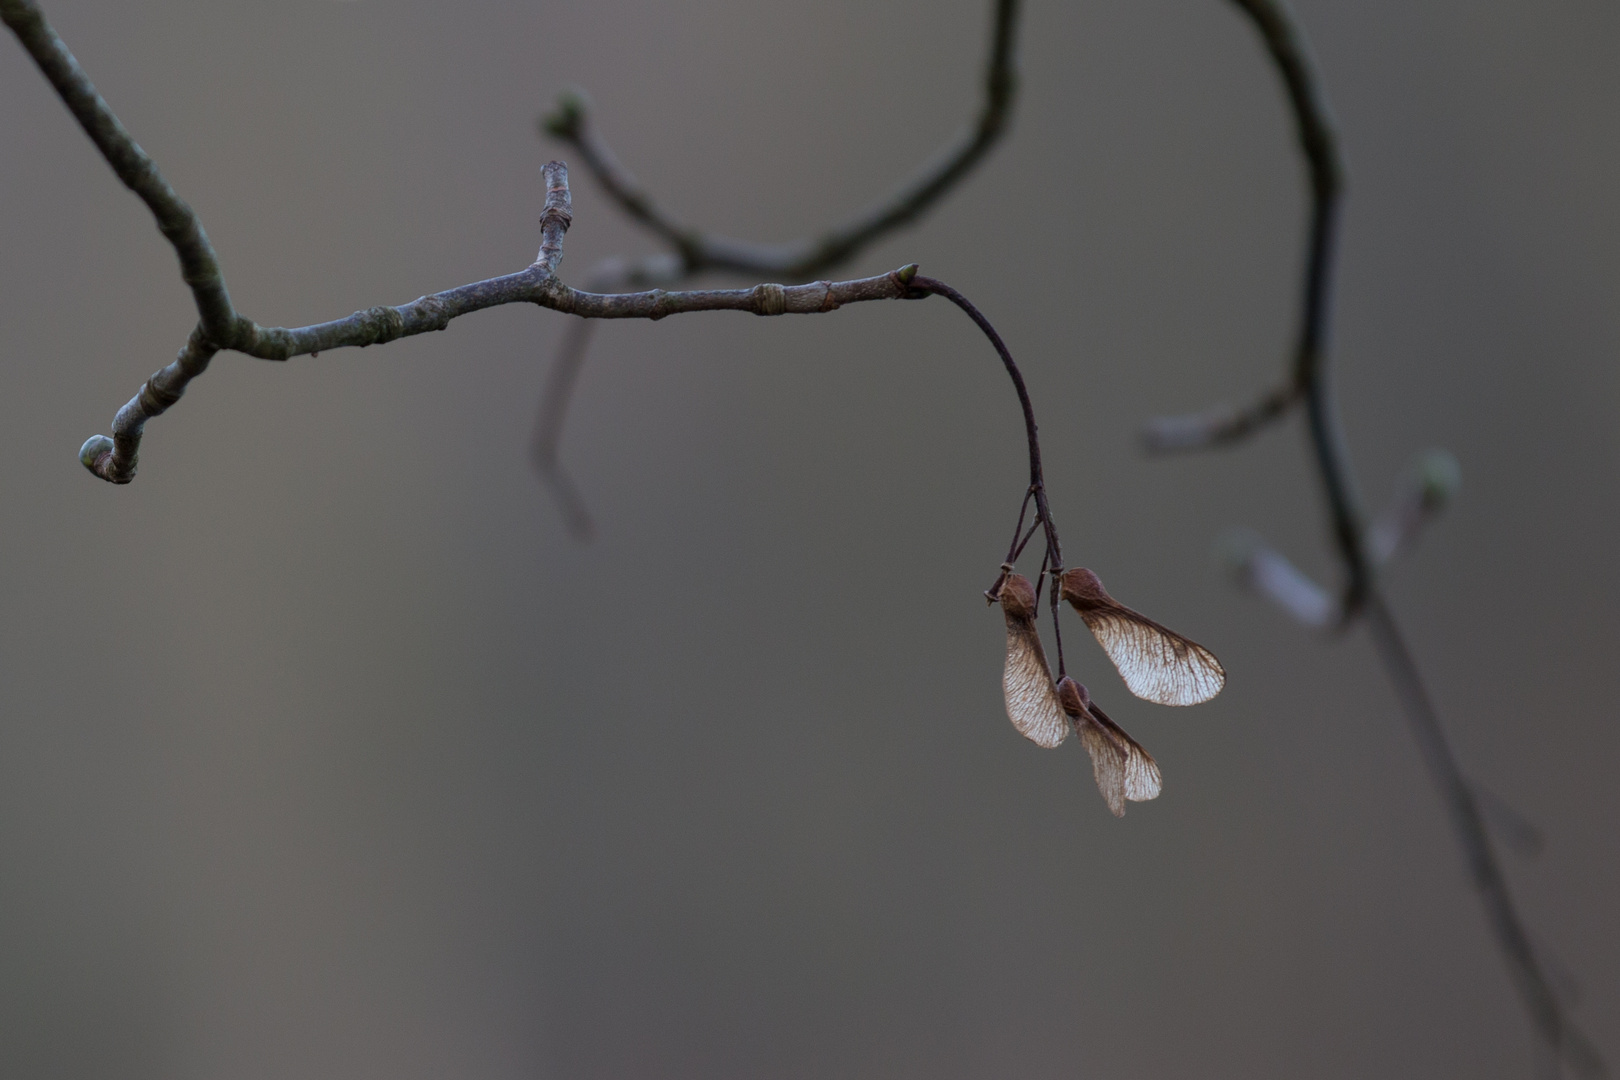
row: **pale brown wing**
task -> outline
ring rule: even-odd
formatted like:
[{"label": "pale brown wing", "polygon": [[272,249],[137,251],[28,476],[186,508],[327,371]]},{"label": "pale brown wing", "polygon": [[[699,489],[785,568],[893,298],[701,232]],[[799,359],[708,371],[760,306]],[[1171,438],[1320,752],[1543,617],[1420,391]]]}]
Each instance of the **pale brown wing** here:
[{"label": "pale brown wing", "polygon": [[1033,617],[1034,592],[1028,580],[1018,575],[1009,575],[998,598],[1005,614],[1007,631],[1007,650],[1003,680],[1004,696],[1007,714],[1014,727],[1028,739],[1046,748],[1055,748],[1063,742],[1069,731],[1069,723],[1059,703]]},{"label": "pale brown wing", "polygon": [[1090,708],[1091,715],[1099,726],[1106,730],[1121,748],[1125,758],[1123,769],[1123,786],[1125,798],[1131,801],[1147,801],[1158,797],[1162,790],[1162,777],[1156,762],[1147,751],[1096,705],[1092,704]]},{"label": "pale brown wing", "polygon": [[1211,651],[1112,599],[1091,570],[1077,569],[1065,572],[1062,579],[1062,595],[1075,608],[1103,648],[1134,695],[1160,704],[1181,706],[1201,703],[1217,695],[1224,685],[1225,672]]},{"label": "pale brown wing", "polygon": [[1092,714],[1089,695],[1083,686],[1066,676],[1057,683],[1059,702],[1092,762],[1095,783],[1113,815],[1121,818],[1125,812],[1129,750],[1128,741],[1119,737]]},{"label": "pale brown wing", "polygon": [[1091,757],[1095,781],[1111,812],[1118,818],[1125,814],[1127,754],[1124,747],[1115,740],[1109,732],[1088,715],[1077,720],[1076,726],[1080,741]]}]

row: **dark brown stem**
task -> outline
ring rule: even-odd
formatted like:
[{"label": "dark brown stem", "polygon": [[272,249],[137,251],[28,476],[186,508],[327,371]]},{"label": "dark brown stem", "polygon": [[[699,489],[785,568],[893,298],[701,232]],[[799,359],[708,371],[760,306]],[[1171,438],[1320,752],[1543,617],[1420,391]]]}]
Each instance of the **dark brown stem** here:
[{"label": "dark brown stem", "polygon": [[[1046,554],[1042,568],[1049,571],[1055,582],[1062,574],[1064,567],[1061,544],[1047,500],[1037,425],[1030,396],[1020,370],[1000,335],[986,317],[960,292],[943,282],[919,275],[910,282],[917,292],[943,296],[964,311],[980,329],[995,349],[1015,387],[1023,415],[1026,432],[1029,462],[1029,491],[1036,504],[1037,522],[1045,530]],[[1058,658],[1059,678],[1065,673],[1060,621],[1058,617],[1059,591],[1055,586],[1051,592],[1051,603]]]},{"label": "dark brown stem", "polygon": [[[731,310],[763,315],[827,313],[849,303],[910,297],[908,282],[915,266],[868,278],[787,286],[767,283],[744,289],[673,291],[658,289],[633,293],[601,294],[572,289],[537,263],[520,272],[437,293],[397,307],[379,307],[357,312],[346,318],[299,328],[263,328],[252,322],[233,350],[261,359],[278,360],[345,347],[363,347],[445,328],[455,317],[509,303],[530,303],[557,311],[599,319],[656,319],[689,312]],[[119,412],[112,438],[93,436],[81,452],[81,458],[96,475],[116,483],[127,483],[134,475],[135,456],[144,423],[177,400],[186,382],[200,372],[215,350],[194,333],[192,342],[177,361],[153,376],[131,402]],[[560,162],[546,168],[561,169]]]}]

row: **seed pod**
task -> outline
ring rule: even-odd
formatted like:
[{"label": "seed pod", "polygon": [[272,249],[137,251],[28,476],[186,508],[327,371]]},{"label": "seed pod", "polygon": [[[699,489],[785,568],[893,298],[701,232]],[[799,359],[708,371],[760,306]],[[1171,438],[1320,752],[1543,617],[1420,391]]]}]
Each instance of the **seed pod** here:
[{"label": "seed pod", "polygon": [[1204,647],[1121,604],[1110,597],[1095,574],[1086,568],[1067,570],[1061,578],[1061,596],[1074,607],[1103,648],[1134,695],[1164,705],[1193,705],[1213,698],[1224,686],[1225,673],[1215,656]]},{"label": "seed pod", "polygon": [[1116,818],[1125,815],[1125,801],[1145,801],[1158,797],[1162,788],[1162,779],[1155,761],[1150,755],[1092,702],[1084,686],[1065,676],[1057,685],[1060,704],[1092,759],[1095,783]]},{"label": "seed pod", "polygon": [[1007,630],[1007,650],[1003,681],[1004,697],[1008,718],[1019,732],[1040,746],[1052,748],[1061,744],[1068,734],[1070,725],[1059,703],[1035,623],[1036,607],[1035,591],[1027,578],[1012,572],[1006,576],[995,596],[1004,613]]}]

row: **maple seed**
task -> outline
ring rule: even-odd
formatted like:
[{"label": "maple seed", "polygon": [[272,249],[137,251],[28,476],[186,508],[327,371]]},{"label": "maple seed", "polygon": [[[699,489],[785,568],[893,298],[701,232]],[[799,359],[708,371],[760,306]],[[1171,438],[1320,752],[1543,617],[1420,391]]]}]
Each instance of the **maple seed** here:
[{"label": "maple seed", "polygon": [[1112,599],[1092,570],[1077,568],[1066,571],[1061,578],[1061,594],[1080,615],[1134,695],[1159,704],[1182,706],[1196,704],[1212,699],[1224,687],[1225,671],[1211,651]]},{"label": "maple seed", "polygon": [[1009,720],[1020,733],[1042,747],[1055,748],[1068,736],[1070,724],[1058,700],[1035,623],[1036,601],[1035,591],[1028,578],[1010,572],[1001,583],[992,598],[1002,606],[1007,628],[1007,651],[1003,680],[1004,699]]},{"label": "maple seed", "polygon": [[1095,781],[1111,812],[1118,818],[1124,815],[1126,801],[1146,801],[1157,797],[1162,789],[1162,780],[1157,764],[1150,755],[1092,702],[1084,686],[1065,676],[1056,685],[1061,706],[1092,761]]}]

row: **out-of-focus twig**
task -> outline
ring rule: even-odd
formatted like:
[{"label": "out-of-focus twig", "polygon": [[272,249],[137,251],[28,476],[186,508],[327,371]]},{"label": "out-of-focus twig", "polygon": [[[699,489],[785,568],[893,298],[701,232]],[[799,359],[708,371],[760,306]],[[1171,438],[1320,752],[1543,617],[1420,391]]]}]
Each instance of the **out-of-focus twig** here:
[{"label": "out-of-focus twig", "polygon": [[1349,458],[1332,398],[1326,358],[1336,226],[1344,176],[1334,132],[1301,36],[1281,0],[1231,0],[1256,29],[1284,87],[1307,168],[1311,194],[1307,246],[1296,343],[1291,367],[1283,384],[1247,409],[1223,408],[1200,414],[1152,421],[1144,433],[1150,450],[1189,450],[1236,442],[1300,404],[1304,406],[1313,460],[1328,503],[1331,535],[1345,581],[1337,601],[1262,541],[1251,536],[1226,545],[1241,579],[1279,604],[1306,626],[1342,627],[1363,616],[1421,754],[1450,817],[1453,832],[1483,904],[1491,933],[1504,957],[1539,1039],[1560,1059],[1588,1076],[1604,1072],[1603,1060],[1570,1017],[1534,949],[1510,891],[1476,791],[1468,781],[1445,734],[1413,654],[1375,579],[1376,566],[1404,550],[1455,489],[1457,469],[1449,455],[1429,455],[1386,512],[1368,529],[1352,482]]},{"label": "out-of-focus twig", "polygon": [[[1015,55],[1021,0],[994,0],[992,15],[991,47],[983,81],[980,108],[975,120],[915,176],[886,198],[821,235],[781,244],[762,244],[711,234],[686,226],[664,211],[600,136],[586,96],[577,90],[564,93],[551,113],[540,120],[543,130],[574,148],[576,155],[619,208],[670,248],[668,252],[633,261],[609,260],[592,276],[603,288],[674,287],[705,271],[801,281],[824,274],[845,264],[879,239],[923,214],[970,173],[1007,129],[1016,91]],[[557,499],[573,533],[587,537],[591,530],[590,518],[577,487],[560,465],[559,447],[569,404],[587,355],[591,332],[571,327],[560,344],[542,397],[531,447],[535,465]]]}]

